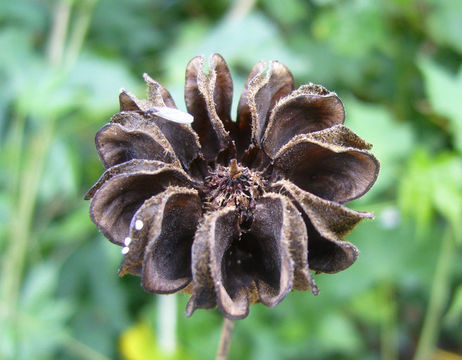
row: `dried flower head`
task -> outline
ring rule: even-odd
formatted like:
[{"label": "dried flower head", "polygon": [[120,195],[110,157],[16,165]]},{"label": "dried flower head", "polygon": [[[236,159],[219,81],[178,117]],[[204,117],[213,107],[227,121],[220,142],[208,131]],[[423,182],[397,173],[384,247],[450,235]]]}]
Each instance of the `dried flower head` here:
[{"label": "dried flower head", "polygon": [[[210,71],[204,72],[204,57],[192,58],[186,69],[185,101],[189,115],[178,110],[168,91],[147,75],[148,100],[140,100],[122,89],[120,96],[120,111],[96,134],[96,147],[106,170],[86,196],[91,200],[90,217],[110,241],[121,246],[124,257],[119,273],[140,275],[146,291],[162,294],[174,293],[182,289],[192,295],[186,310],[188,316],[197,308],[219,307],[224,316],[234,320],[247,317],[250,303],[260,302],[271,307],[276,305],[293,289],[319,293],[310,271],[333,273],[347,269],[358,257],[358,249],[342,238],[363,219],[372,218],[372,214],[349,209],[341,205],[366,193],[376,180],[379,168],[377,159],[367,151],[372,146],[343,125],[345,113],[343,105],[336,94],[319,85],[304,85],[295,90],[292,74],[283,64],[273,60],[268,67],[262,61],[252,69],[239,102],[236,122],[230,116],[233,86],[227,64],[219,54],[213,54],[210,60]],[[193,115],[192,127],[186,125]]]}]

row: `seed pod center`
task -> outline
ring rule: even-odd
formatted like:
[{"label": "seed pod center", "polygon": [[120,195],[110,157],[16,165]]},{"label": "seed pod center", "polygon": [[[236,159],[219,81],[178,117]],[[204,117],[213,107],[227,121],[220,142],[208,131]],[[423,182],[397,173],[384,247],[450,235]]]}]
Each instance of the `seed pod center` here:
[{"label": "seed pod center", "polygon": [[204,207],[206,211],[212,211],[232,205],[236,207],[239,213],[240,225],[242,229],[246,229],[250,227],[257,199],[264,193],[264,188],[267,181],[260,172],[253,171],[237,162],[236,159],[231,159],[229,166],[219,166],[214,170],[210,174],[205,180],[201,191],[204,202]]}]

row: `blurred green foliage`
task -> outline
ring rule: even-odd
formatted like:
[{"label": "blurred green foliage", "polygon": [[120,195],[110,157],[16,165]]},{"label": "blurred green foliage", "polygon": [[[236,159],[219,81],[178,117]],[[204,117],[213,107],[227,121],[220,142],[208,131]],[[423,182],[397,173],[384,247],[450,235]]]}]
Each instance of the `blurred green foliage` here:
[{"label": "blurred green foliage", "polygon": [[182,314],[187,297],[178,295],[177,351],[169,358],[158,349],[157,298],[142,291],[137,278],[118,279],[116,272],[121,257],[118,248],[105,240],[88,218],[88,203],[81,198],[102,171],[94,146],[94,134],[118,108],[117,93],[121,86],[143,96],[141,74],[145,71],[168,87],[182,108],[184,69],[188,60],[198,54],[221,53],[230,64],[235,82],[235,104],[250,69],[260,59],[283,61],[293,72],[298,83],[316,82],[336,91],[345,103],[348,126],[374,144],[374,150],[383,167],[377,184],[370,193],[350,206],[375,212],[377,220],[362,224],[347,238],[360,248],[361,255],[353,267],[336,275],[316,275],[321,294],[293,293],[274,309],[253,305],[250,316],[236,325],[230,359],[418,359],[462,359],[462,146],[462,2],[458,0],[263,0],[259,1],[155,0],[20,0],[0,2],[0,245],[1,254],[0,359],[212,359],[218,343],[221,319],[218,311],[200,311],[188,320]]}]

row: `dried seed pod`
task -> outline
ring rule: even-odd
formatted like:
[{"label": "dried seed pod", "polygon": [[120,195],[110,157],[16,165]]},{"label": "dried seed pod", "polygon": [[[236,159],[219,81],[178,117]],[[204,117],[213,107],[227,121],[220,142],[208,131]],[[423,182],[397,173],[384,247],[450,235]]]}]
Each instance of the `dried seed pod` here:
[{"label": "dried seed pod", "polygon": [[230,320],[247,317],[250,303],[261,302],[270,307],[277,305],[293,289],[319,293],[310,270],[334,274],[352,265],[359,254],[357,248],[343,239],[362,219],[374,217],[371,213],[350,210],[342,204],[365,194],[376,181],[380,163],[368,151],[372,146],[343,125],[345,114],[342,103],[336,94],[319,85],[304,85],[294,91],[293,74],[280,62],[259,63],[252,69],[239,102],[236,123],[230,117],[233,86],[228,66],[219,54],[211,56],[209,72],[204,71],[205,58],[196,56],[187,65],[185,95],[189,115],[177,109],[168,91],[148,75],[144,75],[148,88],[148,100],[140,100],[124,90],[120,94],[120,111],[98,132],[96,139],[97,149],[106,171],[85,197],[91,199],[90,214],[93,221],[110,241],[121,246],[124,258],[118,274],[140,274],[145,290],[156,293],[171,293],[182,290],[192,295],[185,313],[190,316],[196,308],[218,308]]}]

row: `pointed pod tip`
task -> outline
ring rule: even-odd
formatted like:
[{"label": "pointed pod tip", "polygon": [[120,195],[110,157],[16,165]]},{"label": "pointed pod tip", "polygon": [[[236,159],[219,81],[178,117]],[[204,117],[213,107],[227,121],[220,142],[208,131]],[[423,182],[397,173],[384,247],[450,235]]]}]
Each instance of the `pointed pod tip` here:
[{"label": "pointed pod tip", "polygon": [[91,189],[84,195],[83,199],[84,197],[84,200],[91,200],[93,196],[92,189]]},{"label": "pointed pod tip", "polygon": [[154,83],[155,81],[154,82],[153,78],[150,77],[148,73],[144,72],[142,76],[146,83]]},{"label": "pointed pod tip", "polygon": [[128,272],[123,264],[123,262],[118,271],[118,276],[121,277],[125,276]]},{"label": "pointed pod tip", "polygon": [[372,220],[376,219],[375,218],[375,215],[373,213],[369,212],[365,212],[364,215],[365,213],[365,218]]},{"label": "pointed pod tip", "polygon": [[194,296],[191,296],[191,297],[186,306],[185,312],[185,316],[190,318],[196,309],[197,308],[195,302]]}]

